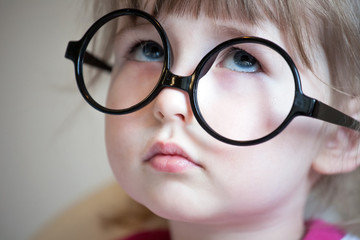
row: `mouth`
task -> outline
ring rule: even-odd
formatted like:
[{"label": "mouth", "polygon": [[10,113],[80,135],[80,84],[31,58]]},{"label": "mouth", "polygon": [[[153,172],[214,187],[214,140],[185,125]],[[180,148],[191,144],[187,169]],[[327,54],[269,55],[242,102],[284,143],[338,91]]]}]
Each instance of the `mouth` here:
[{"label": "mouth", "polygon": [[198,168],[202,166],[194,161],[183,149],[176,144],[170,143],[156,142],[150,149],[147,153],[144,158],[144,162],[149,165],[155,170],[160,172],[177,173],[184,172],[193,168]]}]

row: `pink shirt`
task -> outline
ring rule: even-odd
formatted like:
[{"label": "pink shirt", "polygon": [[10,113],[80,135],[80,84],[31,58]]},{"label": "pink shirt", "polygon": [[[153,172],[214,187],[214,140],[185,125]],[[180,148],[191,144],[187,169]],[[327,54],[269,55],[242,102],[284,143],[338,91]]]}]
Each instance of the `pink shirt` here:
[{"label": "pink shirt", "polygon": [[[333,225],[331,225],[320,220],[314,220],[306,223],[306,228],[307,230],[303,240],[346,240],[346,233]],[[157,231],[152,231],[139,233],[122,240],[171,240],[168,230],[155,230]],[[356,238],[350,238],[355,240]]]},{"label": "pink shirt", "polygon": [[304,237],[303,240],[340,240],[344,238],[346,234],[343,231],[336,227],[319,220],[314,220],[306,223],[307,232]]}]

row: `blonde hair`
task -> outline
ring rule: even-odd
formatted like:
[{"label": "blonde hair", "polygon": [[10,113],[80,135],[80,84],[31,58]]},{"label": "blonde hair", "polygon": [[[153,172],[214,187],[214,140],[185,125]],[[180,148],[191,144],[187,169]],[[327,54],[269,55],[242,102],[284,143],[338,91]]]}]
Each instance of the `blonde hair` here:
[{"label": "blonde hair", "polygon": [[[329,86],[333,91],[339,109],[346,108],[345,98],[359,101],[360,87],[360,1],[356,0],[256,0],[221,0],[217,1],[197,0],[188,0],[184,1],[174,0],[110,0],[106,1],[94,0],[94,14],[97,18],[113,10],[127,7],[141,9],[145,9],[155,16],[162,14],[188,15],[196,18],[201,14],[214,18],[241,21],[256,25],[261,21],[268,20],[275,24],[285,35],[287,40],[293,48],[290,52],[298,66],[304,66],[313,71],[315,60],[312,55],[315,46],[321,47],[325,53],[331,77]],[[352,173],[341,176],[334,176],[324,177],[316,184],[310,198],[315,199],[322,210],[327,209],[334,210],[343,224],[347,229],[359,234],[356,230],[360,229],[360,218],[352,225],[348,220],[360,217],[360,188],[356,185],[360,183],[360,168]],[[359,142],[359,134],[354,134],[354,138]],[[120,215],[122,225],[126,216]]]}]

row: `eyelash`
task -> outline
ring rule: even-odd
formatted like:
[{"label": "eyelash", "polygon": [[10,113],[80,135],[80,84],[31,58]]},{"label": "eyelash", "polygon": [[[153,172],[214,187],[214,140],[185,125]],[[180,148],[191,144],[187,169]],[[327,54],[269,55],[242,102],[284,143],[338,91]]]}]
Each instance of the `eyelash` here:
[{"label": "eyelash", "polygon": [[245,50],[241,48],[233,47],[226,49],[225,51],[221,52],[220,59],[222,59],[222,60],[226,57],[230,55],[239,51],[243,51],[245,53],[249,54],[251,56],[260,64],[260,60],[259,62],[258,59],[252,54]]},{"label": "eyelash", "polygon": [[236,47],[232,47],[227,49],[222,52],[221,53],[218,57],[219,61],[215,64],[218,66],[221,66],[226,59],[233,54],[236,54],[242,51],[243,53],[247,54],[255,60],[259,68],[258,71],[252,73],[261,72],[263,71],[263,68],[261,62],[252,54],[248,51],[245,50],[241,48]]},{"label": "eyelash", "polygon": [[[149,40],[133,40],[133,43],[129,43],[130,47],[128,47],[128,49],[125,54],[126,58],[130,60],[133,60],[134,57],[134,59],[138,56],[135,56],[139,50],[142,51],[144,53],[143,51],[150,50],[145,47],[148,47],[152,45],[152,47],[157,47],[159,51],[163,54],[164,50],[161,43],[160,45],[157,41],[148,39]],[[151,50],[155,50],[155,48],[151,48],[149,49]],[[157,57],[162,57],[160,56],[154,56]]]},{"label": "eyelash", "polygon": [[128,59],[130,55],[134,53],[136,49],[144,43],[145,42],[150,40],[143,40],[137,39],[139,40],[131,40],[133,41],[128,44],[131,47],[127,47],[126,53],[125,55]]}]

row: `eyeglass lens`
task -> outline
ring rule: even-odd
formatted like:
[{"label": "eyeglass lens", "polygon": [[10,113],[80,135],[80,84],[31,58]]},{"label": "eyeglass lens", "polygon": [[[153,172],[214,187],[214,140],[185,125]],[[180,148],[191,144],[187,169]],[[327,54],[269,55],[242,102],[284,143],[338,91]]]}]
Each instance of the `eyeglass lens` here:
[{"label": "eyeglass lens", "polygon": [[[246,141],[258,139],[269,134],[279,127],[288,115],[293,104],[295,92],[295,83],[290,67],[280,54],[267,46],[257,43],[235,43],[215,53],[216,58],[211,58],[211,66],[202,72],[195,87],[196,93],[194,100],[200,111],[200,115],[211,129],[220,135],[226,138],[238,141]],[[164,63],[164,48],[159,34],[153,25],[143,18],[134,16],[121,16],[107,23],[100,28],[90,42],[86,51],[91,55],[85,57],[84,61],[91,57],[107,63],[108,67],[100,68],[84,64],[84,82],[89,93],[97,103],[107,108],[115,110],[127,109],[146,99],[158,84]]]}]

